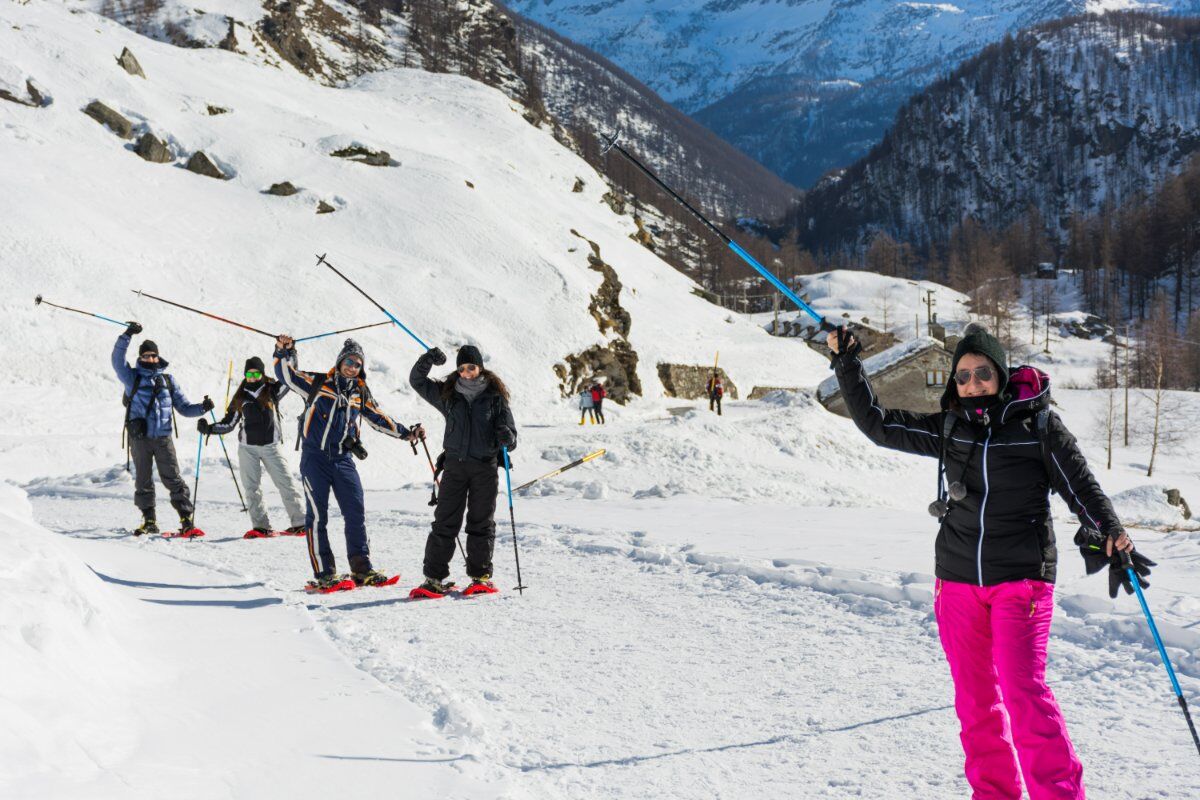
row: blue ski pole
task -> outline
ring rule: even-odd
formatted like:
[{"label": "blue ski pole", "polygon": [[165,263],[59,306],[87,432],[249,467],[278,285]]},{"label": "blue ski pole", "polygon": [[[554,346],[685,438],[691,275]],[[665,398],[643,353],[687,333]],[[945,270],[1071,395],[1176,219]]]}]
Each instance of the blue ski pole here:
[{"label": "blue ski pole", "polygon": [[675,200],[680,204],[746,263],[750,266],[801,310],[813,318],[818,324],[821,330],[831,331],[837,328],[817,312],[781,280],[761,264],[742,247],[717,227],[695,208],[665,183],[653,172],[625,149],[618,144],[618,134],[614,134],[611,138],[605,138],[605,152],[611,149],[616,149],[638,169]]},{"label": "blue ski pole", "polygon": [[1162,640],[1147,603],[1138,576],[1133,568],[1132,560],[1128,552],[1122,551],[1122,561],[1131,583],[1135,590],[1143,612],[1170,680],[1178,702],[1181,708],[1197,750],[1200,754],[1200,737],[1193,721],[1186,701],[1172,665],[1166,652]]},{"label": "blue ski pole", "polygon": [[422,347],[426,350],[432,349],[406,326],[361,288],[339,270],[326,260],[326,254],[317,256],[318,264],[326,266],[354,288],[388,317],[390,321],[400,328],[411,337]]},{"label": "blue ski pole", "polygon": [[524,587],[521,577],[515,520],[511,482],[510,461],[507,447],[501,446],[504,462],[508,500],[510,515],[510,522],[512,531],[514,548],[514,555],[518,580],[518,585],[515,587],[522,596]]},{"label": "blue ski pole", "polygon": [[35,305],[39,305],[44,304],[49,306],[100,319],[123,327],[128,327],[129,323],[110,318],[102,315],[56,304],[43,299],[42,295],[38,294],[35,298]]}]

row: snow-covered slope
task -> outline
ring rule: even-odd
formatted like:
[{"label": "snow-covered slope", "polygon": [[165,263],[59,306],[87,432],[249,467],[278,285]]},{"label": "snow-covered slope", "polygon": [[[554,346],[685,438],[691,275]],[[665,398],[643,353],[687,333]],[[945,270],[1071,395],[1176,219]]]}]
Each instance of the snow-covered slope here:
[{"label": "snow-covered slope", "polygon": [[[790,361],[807,383],[816,383],[821,362],[691,294],[693,284],[632,240],[633,223],[601,202],[604,181],[547,133],[529,125],[505,95],[464,78],[404,70],[370,75],[346,89],[333,89],[226,51],[182,49],[147,40],[106,19],[48,3],[4,7],[0,75],[16,91],[31,76],[53,100],[39,109],[0,101],[0,158],[23,168],[9,173],[0,206],[0,234],[7,251],[3,312],[13,328],[0,346],[6,363],[37,363],[26,378],[38,404],[10,394],[0,404],[11,426],[45,434],[92,433],[96,467],[108,463],[119,442],[120,392],[107,360],[118,327],[33,304],[33,296],[144,324],[188,394],[222,397],[226,365],[254,354],[269,356],[271,340],[142,299],[130,291],[140,289],[261,328],[303,335],[380,320],[382,315],[313,258],[322,252],[425,340],[449,350],[468,340],[480,345],[489,361],[516,389],[516,402],[526,420],[564,405],[554,366],[572,354],[621,338],[611,330],[602,334],[589,308],[607,278],[588,264],[592,241],[621,284],[616,300],[632,319],[627,340],[638,356],[637,374],[647,398],[662,396],[658,362],[706,364],[721,349],[723,365],[739,386],[765,382],[771,362]],[[375,390],[385,407],[401,418],[429,417],[407,386],[407,369],[421,350],[398,330],[383,328],[361,334]],[[80,112],[97,98],[171,144],[174,164],[143,162],[120,137]],[[390,152],[393,167],[373,167],[330,156],[330,152],[357,143]],[[327,368],[342,339],[334,336],[301,348],[301,366]],[[231,177],[224,181],[192,174],[180,165],[202,149]],[[147,78],[129,76],[113,62],[126,45],[139,57]],[[267,187],[286,179],[301,189],[291,198],[265,195]],[[44,408],[85,415],[82,425],[44,414]],[[205,113],[210,104],[230,110],[216,116]],[[316,215],[322,200],[338,210]],[[577,177],[586,178],[583,192],[572,192]],[[614,314],[607,300],[596,313]]]}]

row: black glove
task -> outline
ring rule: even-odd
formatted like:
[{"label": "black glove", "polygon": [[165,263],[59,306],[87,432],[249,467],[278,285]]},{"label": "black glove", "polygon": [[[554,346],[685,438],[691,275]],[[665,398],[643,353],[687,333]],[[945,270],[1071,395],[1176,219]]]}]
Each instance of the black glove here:
[{"label": "black glove", "polygon": [[128,326],[125,331],[125,335],[131,337],[136,335],[142,332],[143,328],[137,321],[131,321],[127,323]]},{"label": "black glove", "polygon": [[1111,557],[1106,554],[1105,536],[1097,530],[1082,526],[1075,535],[1074,542],[1079,548],[1085,563],[1086,574],[1091,575],[1095,574],[1110,564]]},{"label": "black glove", "polygon": [[[1118,595],[1118,588],[1124,587],[1126,594],[1133,594],[1134,590],[1122,552],[1114,550],[1111,560],[1109,576],[1109,589],[1110,597],[1115,599]],[[1134,550],[1128,554],[1132,568],[1142,589],[1147,589],[1150,585],[1146,579],[1151,572],[1150,567],[1156,566],[1156,562],[1149,559]]]},{"label": "black glove", "polygon": [[210,433],[210,424],[208,420],[202,418],[197,421],[197,428],[200,434],[207,435]]},{"label": "black glove", "polygon": [[516,445],[516,437],[512,430],[506,426],[502,426],[497,429],[497,441],[501,446],[511,450]]},{"label": "black glove", "polygon": [[429,357],[433,364],[439,366],[445,364],[447,361],[447,357],[437,346],[427,351],[426,355]]},{"label": "black glove", "polygon": [[831,351],[831,367],[836,367],[839,361],[844,359],[849,360],[855,358],[860,354],[862,349],[861,345],[845,326],[839,326],[836,331],[837,339],[838,352]]},{"label": "black glove", "polygon": [[211,399],[206,395],[203,399],[201,405],[204,412],[210,411],[214,409],[215,405]]},{"label": "black glove", "polygon": [[[1084,559],[1087,575],[1095,574],[1108,565],[1109,571],[1109,597],[1116,598],[1120,587],[1124,587],[1127,594],[1132,594],[1134,590],[1125,565],[1122,552],[1114,549],[1112,556],[1106,554],[1107,538],[1097,530],[1081,526],[1074,539]],[[1149,583],[1145,579],[1150,573],[1150,568],[1157,564],[1134,550],[1129,556],[1142,589],[1149,588]]]}]

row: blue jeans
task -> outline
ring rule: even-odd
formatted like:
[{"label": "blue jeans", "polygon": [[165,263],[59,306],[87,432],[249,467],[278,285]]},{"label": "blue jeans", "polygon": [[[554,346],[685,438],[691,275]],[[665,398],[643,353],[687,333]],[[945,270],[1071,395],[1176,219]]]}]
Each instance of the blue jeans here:
[{"label": "blue jeans", "polygon": [[349,453],[333,458],[318,450],[305,447],[302,453],[300,470],[307,503],[306,520],[309,554],[314,573],[318,578],[336,573],[336,563],[327,532],[329,495],[331,488],[344,521],[347,555],[352,573],[372,570],[365,520],[364,495],[360,479],[352,456]]}]

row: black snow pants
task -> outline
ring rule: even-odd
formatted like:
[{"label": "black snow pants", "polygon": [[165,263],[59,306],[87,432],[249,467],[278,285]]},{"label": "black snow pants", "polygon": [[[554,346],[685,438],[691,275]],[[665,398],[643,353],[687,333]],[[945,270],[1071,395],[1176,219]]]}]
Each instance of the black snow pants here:
[{"label": "black snow pants", "polygon": [[136,438],[131,441],[132,460],[135,472],[135,489],[134,502],[145,517],[155,518],[155,493],[152,464],[156,465],[160,479],[170,493],[171,504],[181,517],[192,517],[193,507],[188,486],[180,475],[178,462],[172,438],[167,436],[154,438]]},{"label": "black snow pants", "polygon": [[440,485],[438,499],[431,531],[427,540],[423,568],[426,577],[443,580],[449,576],[449,564],[454,555],[456,538],[466,513],[466,544],[467,572],[470,577],[476,578],[492,574],[492,559],[495,536],[495,514],[498,486],[498,466],[495,460],[482,461],[474,459],[459,460],[447,457]]}]

